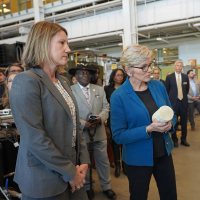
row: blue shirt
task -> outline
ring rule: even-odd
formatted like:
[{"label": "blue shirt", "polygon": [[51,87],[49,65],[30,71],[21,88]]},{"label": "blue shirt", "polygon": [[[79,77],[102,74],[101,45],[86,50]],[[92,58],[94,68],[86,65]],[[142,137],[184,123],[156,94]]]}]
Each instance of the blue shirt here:
[{"label": "blue shirt", "polygon": [[191,82],[190,80],[190,85],[192,89],[194,96],[195,98],[197,94],[195,83],[193,79]]}]

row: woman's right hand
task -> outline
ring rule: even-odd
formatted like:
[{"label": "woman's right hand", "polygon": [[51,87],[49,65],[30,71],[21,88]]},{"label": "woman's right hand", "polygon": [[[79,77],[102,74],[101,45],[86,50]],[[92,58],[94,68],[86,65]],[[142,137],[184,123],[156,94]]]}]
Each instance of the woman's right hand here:
[{"label": "woman's right hand", "polygon": [[170,130],[172,126],[171,121],[164,123],[165,122],[161,122],[155,119],[151,120],[153,121],[148,127],[147,125],[147,129],[146,129],[148,133],[150,133],[154,131],[164,133],[162,132],[166,132]]},{"label": "woman's right hand", "polygon": [[71,190],[70,190],[72,193],[76,190],[78,190],[83,187],[83,186],[85,182],[85,175],[80,172],[79,167],[78,165],[76,166],[77,170],[76,175],[73,180],[69,181],[70,187],[71,185]]}]

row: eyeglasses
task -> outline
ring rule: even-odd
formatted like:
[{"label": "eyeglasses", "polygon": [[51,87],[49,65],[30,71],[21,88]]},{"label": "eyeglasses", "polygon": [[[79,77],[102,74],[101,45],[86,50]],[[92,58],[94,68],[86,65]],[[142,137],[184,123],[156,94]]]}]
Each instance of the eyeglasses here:
[{"label": "eyeglasses", "polygon": [[21,70],[13,70],[8,73],[19,73],[23,71]]},{"label": "eyeglasses", "polygon": [[153,62],[152,61],[149,65],[145,65],[141,67],[130,66],[134,68],[142,69],[143,72],[147,72],[150,67],[152,70],[152,66],[151,66]]},{"label": "eyeglasses", "polygon": [[114,76],[119,77],[121,77],[119,76],[124,77],[124,75],[122,74],[117,74]]},{"label": "eyeglasses", "polygon": [[87,72],[81,71],[80,70],[79,75],[83,76],[84,75],[90,76],[91,74],[91,72]]}]

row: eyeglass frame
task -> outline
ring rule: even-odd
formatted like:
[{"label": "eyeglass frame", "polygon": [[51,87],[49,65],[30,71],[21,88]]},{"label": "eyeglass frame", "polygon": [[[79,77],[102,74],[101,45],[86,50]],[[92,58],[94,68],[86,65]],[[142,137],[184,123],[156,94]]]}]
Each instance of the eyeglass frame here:
[{"label": "eyeglass frame", "polygon": [[151,63],[148,65],[147,66],[147,70],[145,71],[143,70],[146,66],[140,67],[131,66],[131,67],[141,69],[143,72],[147,72],[149,68],[149,66],[150,68],[153,63],[151,60]]},{"label": "eyeglass frame", "polygon": [[118,76],[124,77],[124,74],[115,74],[116,77],[120,77]]},{"label": "eyeglass frame", "polygon": [[20,70],[15,70],[9,71],[10,75],[12,73],[21,73],[22,72],[21,68]]}]

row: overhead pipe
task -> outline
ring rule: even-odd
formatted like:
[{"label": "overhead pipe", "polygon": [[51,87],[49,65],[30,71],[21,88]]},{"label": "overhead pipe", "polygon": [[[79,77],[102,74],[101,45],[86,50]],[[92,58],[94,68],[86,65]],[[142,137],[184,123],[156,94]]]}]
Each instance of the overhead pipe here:
[{"label": "overhead pipe", "polygon": [[0,32],[2,32],[10,30],[21,27],[25,26],[29,26],[35,23],[35,21],[33,20],[26,22],[13,25],[4,27],[2,28],[0,28]]},{"label": "overhead pipe", "polygon": [[117,35],[120,36],[118,35],[123,34],[123,31],[116,31],[118,32],[113,32],[102,34],[95,35],[83,37],[74,39],[70,39],[68,40],[69,42],[70,43],[82,41],[95,39],[105,37],[113,36]]},{"label": "overhead pipe", "polygon": [[195,27],[200,26],[200,23],[197,23],[193,25]]},{"label": "overhead pipe", "polygon": [[138,28],[138,31],[145,31],[159,28],[163,28],[173,26],[185,24],[189,23],[193,23],[198,22],[200,21],[200,17],[196,18],[194,18],[186,20],[181,20],[173,22],[159,24],[155,25],[149,26]]}]

